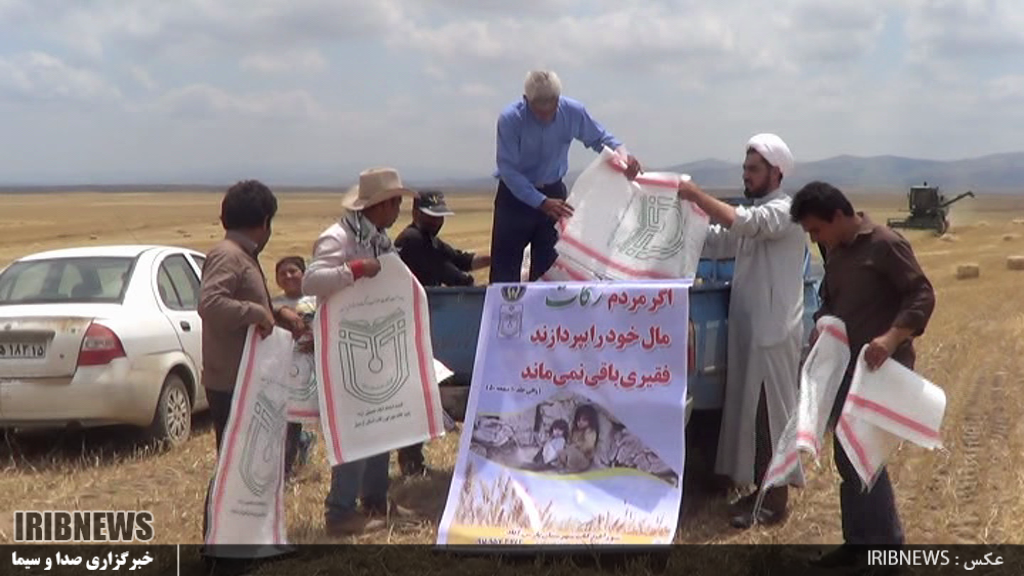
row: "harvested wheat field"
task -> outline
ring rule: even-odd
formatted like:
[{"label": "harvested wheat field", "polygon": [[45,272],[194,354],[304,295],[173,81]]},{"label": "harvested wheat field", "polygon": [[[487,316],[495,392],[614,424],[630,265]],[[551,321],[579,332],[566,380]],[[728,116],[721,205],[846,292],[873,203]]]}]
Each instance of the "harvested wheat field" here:
[{"label": "harvested wheat field", "polygon": [[[1020,343],[1024,334],[1024,306],[1018,296],[1024,286],[1024,273],[1007,265],[1009,257],[1022,255],[1020,247],[1004,237],[1019,237],[1024,197],[982,195],[954,206],[950,243],[926,231],[906,231],[937,290],[937,308],[926,334],[917,342],[918,371],[944,388],[949,402],[943,432],[946,450],[933,452],[906,445],[889,465],[909,543],[1024,543],[1024,414],[1024,362]],[[192,439],[182,448],[157,454],[141,449],[129,430],[114,429],[8,437],[0,449],[0,541],[10,542],[13,510],[144,509],[154,512],[157,543],[199,543],[205,490],[214,465],[213,433],[202,415],[195,422]],[[220,191],[213,192],[29,194],[0,196],[0,267],[22,254],[53,248],[111,243],[166,243],[206,250],[223,235],[218,222]],[[792,494],[790,519],[780,527],[739,532],[728,527],[726,511],[730,493],[694,470],[702,460],[694,451],[676,540],[687,543],[840,543],[838,480],[827,451],[821,468],[808,467],[808,486]],[[419,514],[421,521],[393,523],[388,529],[352,540],[365,543],[433,543],[454,463],[457,433],[426,447],[430,475],[416,480],[401,479],[393,462],[393,497]],[[272,284],[275,259],[290,254],[309,256],[313,240],[335,217],[339,199],[338,193],[286,192],[278,194],[280,208],[272,238],[261,260]],[[312,461],[286,490],[289,538],[296,543],[343,542],[329,539],[323,532],[322,509],[330,477],[321,442]],[[449,218],[442,235],[456,246],[474,251],[488,248],[491,200],[486,196],[452,195],[450,202],[459,215]],[[894,195],[854,195],[855,204],[880,222],[899,213],[906,197]],[[700,441],[715,428],[695,421],[689,432]],[[978,276],[958,280],[957,269],[968,264],[978,265]],[[408,206],[394,233],[408,222]]]}]

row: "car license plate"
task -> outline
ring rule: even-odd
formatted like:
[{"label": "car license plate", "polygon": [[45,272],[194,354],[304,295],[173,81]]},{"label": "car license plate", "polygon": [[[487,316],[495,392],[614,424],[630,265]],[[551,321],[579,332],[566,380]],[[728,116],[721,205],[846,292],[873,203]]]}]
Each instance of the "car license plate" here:
[{"label": "car license plate", "polygon": [[26,343],[0,342],[0,360],[9,359],[31,359],[44,358],[46,354],[46,348],[45,344],[39,343]]}]

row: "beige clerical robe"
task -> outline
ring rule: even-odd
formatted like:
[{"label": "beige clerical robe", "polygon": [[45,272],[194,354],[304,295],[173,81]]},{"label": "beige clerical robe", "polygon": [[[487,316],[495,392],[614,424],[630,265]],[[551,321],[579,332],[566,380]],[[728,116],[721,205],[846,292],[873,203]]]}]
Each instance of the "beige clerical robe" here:
[{"label": "beige clerical robe", "polygon": [[[728,321],[727,374],[723,413],[715,472],[729,476],[738,484],[760,483],[754,476],[757,407],[762,384],[765,391],[773,452],[785,425],[797,408],[800,354],[803,340],[803,273],[806,244],[804,232],[790,217],[791,198],[781,190],[775,190],[748,207],[737,207],[736,220],[729,229],[714,224],[710,227],[704,250],[704,257],[717,258],[735,257]],[[803,474],[798,471],[788,479],[792,485],[803,486]]]}]

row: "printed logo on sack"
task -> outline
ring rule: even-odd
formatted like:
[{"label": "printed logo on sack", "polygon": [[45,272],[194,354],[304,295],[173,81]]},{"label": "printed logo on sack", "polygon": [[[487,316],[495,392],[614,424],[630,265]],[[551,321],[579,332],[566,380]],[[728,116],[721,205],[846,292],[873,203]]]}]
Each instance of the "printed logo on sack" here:
[{"label": "printed logo on sack", "polygon": [[154,538],[154,517],[150,511],[111,511],[15,511],[14,516],[14,542],[58,543],[63,542],[130,542],[137,541],[148,542]]},{"label": "printed logo on sack", "polygon": [[409,359],[407,347],[408,337],[406,313],[400,309],[389,315],[377,318],[371,322],[363,320],[340,322],[339,339],[339,349],[343,386],[348,393],[361,400],[373,404],[379,404],[387,401],[399,391],[409,378]]},{"label": "printed logo on sack", "polygon": [[522,299],[526,291],[526,286],[522,285],[515,285],[513,286],[506,286],[501,288],[501,292],[503,299],[507,302],[516,302]]},{"label": "printed logo on sack", "polygon": [[684,231],[683,222],[684,218],[681,205],[674,196],[666,196],[644,195],[640,200],[640,206],[635,215],[637,224],[618,245],[618,249],[625,255],[640,260],[664,260],[677,256],[684,247]]},{"label": "printed logo on sack", "polygon": [[291,400],[302,401],[312,398],[317,392],[314,378],[315,366],[315,361],[312,355],[304,354],[295,354],[293,357],[292,366],[289,372],[288,386]]},{"label": "printed logo on sack", "polygon": [[280,429],[285,426],[285,405],[276,406],[262,391],[257,397],[252,418],[247,429],[244,444],[245,448],[241,451],[240,472],[243,482],[254,496],[260,497],[275,484],[279,470],[275,463],[280,461],[283,444],[274,440],[281,435]]}]

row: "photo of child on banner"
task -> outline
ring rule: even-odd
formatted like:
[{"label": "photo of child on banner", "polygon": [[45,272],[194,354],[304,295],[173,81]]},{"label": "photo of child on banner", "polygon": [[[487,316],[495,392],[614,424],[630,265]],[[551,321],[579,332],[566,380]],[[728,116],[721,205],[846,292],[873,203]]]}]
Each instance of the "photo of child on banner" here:
[{"label": "photo of child on banner", "polygon": [[470,451],[501,465],[517,469],[555,474],[575,474],[597,470],[632,469],[659,477],[674,487],[679,477],[643,440],[633,433],[608,410],[584,396],[567,392],[563,392],[518,413],[501,416],[479,415],[473,424]]},{"label": "photo of child on banner", "polygon": [[424,289],[396,254],[380,255],[381,273],[336,294],[319,306],[314,322],[315,374],[319,389],[319,411],[331,467],[444,436],[445,426],[431,342],[429,313]]}]

